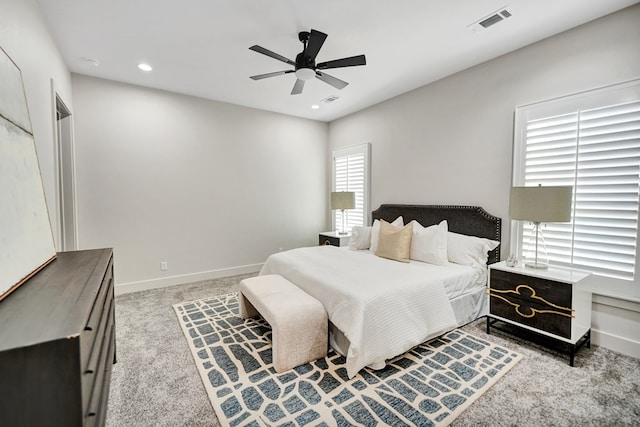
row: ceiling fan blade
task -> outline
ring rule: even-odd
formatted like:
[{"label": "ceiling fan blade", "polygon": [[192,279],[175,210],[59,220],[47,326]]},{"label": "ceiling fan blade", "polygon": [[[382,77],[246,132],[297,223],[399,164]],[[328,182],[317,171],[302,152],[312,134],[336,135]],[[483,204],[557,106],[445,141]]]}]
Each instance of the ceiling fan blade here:
[{"label": "ceiling fan blade", "polygon": [[326,69],[346,67],[366,65],[366,60],[365,55],[358,55],[351,57],[345,58],[329,61],[317,64],[316,67],[318,69]]},{"label": "ceiling fan blade", "polygon": [[344,81],[334,77],[322,72],[316,71],[316,78],[332,86],[337,89],[341,90],[342,89],[348,85],[348,83]]},{"label": "ceiling fan blade", "polygon": [[291,92],[291,95],[294,95],[301,94],[303,90],[305,82],[305,80],[297,79],[295,83]]},{"label": "ceiling fan blade", "polygon": [[253,45],[249,49],[254,51],[265,55],[288,64],[295,66],[295,62],[283,56],[257,45]]},{"label": "ceiling fan blade", "polygon": [[324,42],[327,37],[327,34],[321,32],[313,29],[311,29],[309,39],[305,51],[305,56],[309,58],[314,61]]},{"label": "ceiling fan blade", "polygon": [[267,78],[286,74],[295,72],[293,71],[295,70],[287,70],[283,71],[280,71],[276,72],[268,73],[252,76],[249,77],[254,80],[259,80]]}]

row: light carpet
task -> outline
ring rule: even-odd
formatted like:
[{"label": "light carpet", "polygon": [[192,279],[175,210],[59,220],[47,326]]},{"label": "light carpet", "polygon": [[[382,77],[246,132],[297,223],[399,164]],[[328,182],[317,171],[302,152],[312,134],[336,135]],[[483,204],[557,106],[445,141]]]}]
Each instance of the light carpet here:
[{"label": "light carpet", "polygon": [[222,425],[237,426],[256,426],[267,425],[290,426],[319,425],[324,426],[377,425],[412,426],[447,425],[516,364],[522,355],[459,330],[453,331],[419,346],[389,362],[384,370],[363,369],[356,377],[348,380],[343,357],[330,350],[327,357],[280,374],[276,373],[271,364],[271,329],[262,318],[245,320],[238,316],[238,293],[225,295],[177,304],[174,307],[211,402]]}]

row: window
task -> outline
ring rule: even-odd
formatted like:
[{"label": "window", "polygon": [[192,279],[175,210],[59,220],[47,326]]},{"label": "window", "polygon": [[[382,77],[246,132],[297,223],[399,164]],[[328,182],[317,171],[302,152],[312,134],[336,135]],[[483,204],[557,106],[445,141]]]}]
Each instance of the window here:
[{"label": "window", "polygon": [[[369,195],[370,144],[366,143],[333,152],[333,180],[332,191],[351,191],[355,192],[356,205],[355,209],[349,210],[344,210],[346,230],[350,230],[354,226],[363,226],[369,224],[369,214],[370,210]],[[342,223],[342,211],[336,209],[333,216],[333,228]]]},{"label": "window", "polygon": [[[514,153],[514,185],[525,186],[570,185],[574,187],[572,217],[571,223],[544,223],[544,233],[550,262],[590,271],[610,278],[631,281],[635,279],[637,266],[638,220],[640,197],[640,80],[517,108]],[[532,225],[514,221],[512,232],[512,247],[521,257],[534,230]]]}]

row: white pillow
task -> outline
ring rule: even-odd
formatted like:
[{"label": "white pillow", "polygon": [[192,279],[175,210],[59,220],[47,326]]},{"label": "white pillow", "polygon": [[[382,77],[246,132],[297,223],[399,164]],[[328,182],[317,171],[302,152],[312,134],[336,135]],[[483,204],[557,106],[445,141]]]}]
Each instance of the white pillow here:
[{"label": "white pillow", "polygon": [[356,250],[369,249],[371,245],[371,239],[372,227],[353,226],[351,232],[351,237],[349,243],[349,249]]},{"label": "white pillow", "polygon": [[447,250],[449,262],[465,265],[486,265],[488,258],[488,252],[496,248],[501,243],[489,239],[448,232],[447,235]]},{"label": "white pillow", "polygon": [[[370,251],[375,253],[377,249],[378,245],[379,234],[380,226],[380,220],[375,220],[372,227],[371,236],[371,240]],[[404,225],[403,216],[398,217],[390,224],[396,226],[403,227]]]},{"label": "white pillow", "polygon": [[447,237],[448,225],[446,220],[441,221],[438,225],[433,225],[426,228],[413,219],[413,233],[411,243],[410,259],[425,262],[437,265],[444,265],[448,264],[447,242]]}]

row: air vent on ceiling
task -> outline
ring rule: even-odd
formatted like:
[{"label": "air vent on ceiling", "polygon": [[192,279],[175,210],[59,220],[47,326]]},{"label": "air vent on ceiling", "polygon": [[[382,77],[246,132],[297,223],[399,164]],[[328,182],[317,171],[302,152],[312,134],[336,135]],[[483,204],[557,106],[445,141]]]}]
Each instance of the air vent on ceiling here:
[{"label": "air vent on ceiling", "polygon": [[321,100],[321,102],[326,103],[330,103],[335,101],[341,98],[335,95],[331,95]]},{"label": "air vent on ceiling", "polygon": [[100,61],[96,59],[92,58],[85,57],[81,59],[87,64],[97,67],[100,65]]},{"label": "air vent on ceiling", "polygon": [[512,14],[504,7],[491,14],[468,26],[467,28],[475,32],[483,31],[488,28],[512,16]]}]

